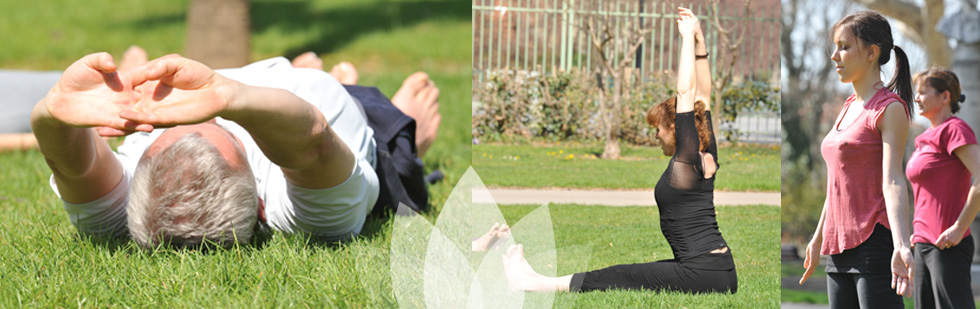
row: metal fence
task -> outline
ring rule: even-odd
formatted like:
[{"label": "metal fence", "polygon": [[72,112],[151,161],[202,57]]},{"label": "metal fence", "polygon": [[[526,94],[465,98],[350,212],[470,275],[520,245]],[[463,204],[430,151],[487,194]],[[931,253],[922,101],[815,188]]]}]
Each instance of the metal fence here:
[{"label": "metal fence", "polygon": [[[734,79],[762,79],[774,84],[779,82],[780,3],[776,0],[757,0],[751,8],[749,16],[737,16],[743,13],[743,1],[725,1],[718,6],[717,18],[706,2],[690,3],[638,0],[473,0],[473,75],[474,87],[479,87],[488,72],[495,70],[537,71],[544,74],[576,68],[594,71],[601,64],[582,23],[590,16],[603,16],[610,19],[616,32],[631,27],[650,29],[633,60],[634,71],[645,80],[667,76],[677,66],[679,39],[676,28],[676,6],[690,7],[702,21],[709,53],[709,60],[717,76],[721,63],[726,65],[731,56],[723,45],[714,23],[718,20],[723,28],[746,33],[744,40],[738,52],[738,60],[733,67]],[[739,115],[753,120],[737,120],[735,124],[743,134],[744,141],[779,142],[779,114],[748,112]],[[623,57],[624,44],[615,44],[614,57]]]}]

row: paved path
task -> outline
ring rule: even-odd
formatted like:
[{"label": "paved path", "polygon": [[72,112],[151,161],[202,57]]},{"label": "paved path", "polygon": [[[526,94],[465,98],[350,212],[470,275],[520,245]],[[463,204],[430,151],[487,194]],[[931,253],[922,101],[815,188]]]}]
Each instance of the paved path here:
[{"label": "paved path", "polygon": [[[656,206],[652,191],[621,191],[550,189],[489,189],[493,199],[498,204],[533,204],[556,203],[571,203],[591,205],[624,206]],[[719,192],[715,191],[715,205],[780,205],[780,192]],[[474,202],[489,202],[490,197],[483,195],[474,195]]]}]

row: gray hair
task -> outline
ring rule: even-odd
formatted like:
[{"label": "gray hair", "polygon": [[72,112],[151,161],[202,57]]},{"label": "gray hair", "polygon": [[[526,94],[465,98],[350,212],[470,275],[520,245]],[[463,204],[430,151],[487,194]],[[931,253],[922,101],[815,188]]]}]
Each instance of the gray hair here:
[{"label": "gray hair", "polygon": [[152,248],[165,244],[187,247],[197,247],[206,241],[227,248],[237,243],[247,243],[253,234],[257,220],[258,198],[253,174],[242,151],[237,153],[244,165],[232,167],[213,144],[198,133],[191,133],[181,137],[171,145],[155,155],[141,158],[131,183],[127,209],[128,225],[131,236],[143,248]]}]

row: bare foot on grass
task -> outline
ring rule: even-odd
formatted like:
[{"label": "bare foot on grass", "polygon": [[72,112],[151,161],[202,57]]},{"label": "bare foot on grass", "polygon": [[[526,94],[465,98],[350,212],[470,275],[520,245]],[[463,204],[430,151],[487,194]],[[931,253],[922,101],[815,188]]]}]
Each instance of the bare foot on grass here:
[{"label": "bare foot on grass", "polygon": [[292,66],[296,68],[309,68],[314,69],[323,70],[323,63],[321,59],[312,51],[308,51],[296,57],[292,62]]},{"label": "bare foot on grass", "polygon": [[496,247],[503,243],[506,239],[510,237],[510,229],[508,225],[504,224],[495,223],[488,232],[472,241],[472,251],[477,252],[483,252],[493,247]]},{"label": "bare foot on grass", "polygon": [[340,62],[332,67],[331,71],[329,73],[335,78],[342,84],[347,85],[357,85],[358,75],[356,68],[349,62]]},{"label": "bare foot on grass", "polygon": [[530,291],[534,290],[535,282],[539,281],[543,276],[535,272],[524,256],[523,245],[512,245],[502,257],[502,261],[505,275],[507,279],[509,288],[514,291]]},{"label": "bare foot on grass", "polygon": [[416,120],[416,142],[419,158],[423,157],[437,136],[438,128],[441,122],[441,115],[439,112],[439,90],[425,72],[416,72],[408,77],[400,88],[391,99],[392,103],[404,113]]}]

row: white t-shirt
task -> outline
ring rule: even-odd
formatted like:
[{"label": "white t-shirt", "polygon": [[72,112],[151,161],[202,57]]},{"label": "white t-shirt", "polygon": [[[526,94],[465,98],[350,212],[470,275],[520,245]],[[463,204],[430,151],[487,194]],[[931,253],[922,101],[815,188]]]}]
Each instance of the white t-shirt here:
[{"label": "white t-shirt", "polygon": [[[357,161],[349,178],[335,187],[324,189],[307,189],[290,184],[285,178],[281,169],[267,158],[244,128],[233,122],[219,118],[217,122],[241,140],[256,182],[258,195],[265,203],[265,213],[269,227],[288,233],[306,233],[322,239],[343,239],[360,232],[367,215],[377,200],[380,185],[375,170],[375,140],[362,111],[338,81],[321,70],[293,68],[287,59],[279,57],[257,62],[238,69],[217,70],[219,74],[249,85],[285,89],[316,106],[326,118],[333,131],[342,139],[355,155]],[[144,152],[165,129],[157,129],[150,133],[138,132],[127,137],[116,155],[124,167],[124,177],[110,193],[92,202],[81,204],[63,203],[72,223],[83,233],[88,234],[123,236],[128,233],[125,210],[129,191],[129,183]],[[58,191],[52,175],[50,183],[57,195]]]}]

